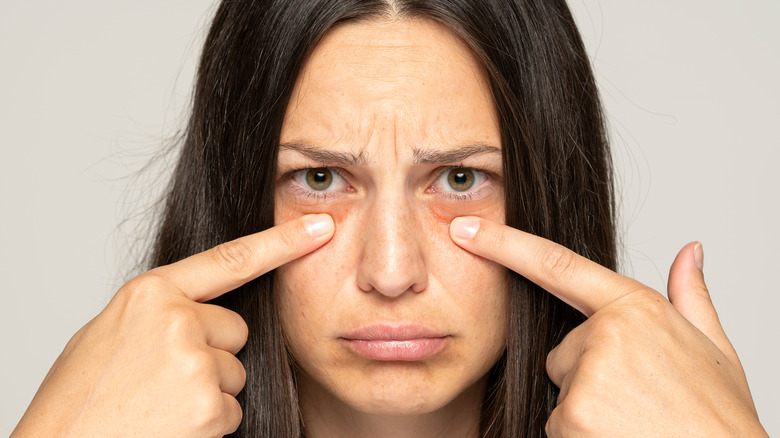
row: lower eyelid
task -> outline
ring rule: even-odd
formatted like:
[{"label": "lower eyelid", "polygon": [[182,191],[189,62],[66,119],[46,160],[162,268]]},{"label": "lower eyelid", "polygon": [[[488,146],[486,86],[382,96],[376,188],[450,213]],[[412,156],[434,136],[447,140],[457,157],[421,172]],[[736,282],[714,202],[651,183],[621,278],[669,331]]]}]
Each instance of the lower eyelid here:
[{"label": "lower eyelid", "polygon": [[330,199],[340,197],[344,193],[337,192],[315,191],[306,189],[296,184],[298,183],[290,182],[297,185],[291,187],[291,190],[296,197],[321,201],[329,200]]},{"label": "lower eyelid", "polygon": [[466,201],[479,200],[488,196],[492,193],[493,187],[489,179],[478,188],[474,190],[466,192],[453,192],[441,191],[436,193],[454,201]]}]

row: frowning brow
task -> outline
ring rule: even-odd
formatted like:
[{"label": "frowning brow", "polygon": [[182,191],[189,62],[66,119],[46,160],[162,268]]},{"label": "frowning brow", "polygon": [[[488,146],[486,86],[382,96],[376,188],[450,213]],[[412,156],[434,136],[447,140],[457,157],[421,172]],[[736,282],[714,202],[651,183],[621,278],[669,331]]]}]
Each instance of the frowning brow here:
[{"label": "frowning brow", "polygon": [[480,144],[473,144],[460,147],[456,149],[450,150],[420,149],[415,149],[413,153],[415,162],[423,164],[450,164],[460,162],[471,156],[486,154],[501,154],[501,149],[495,146]]},{"label": "frowning brow", "polygon": [[[365,150],[357,154],[350,152],[335,151],[317,147],[301,142],[287,142],[280,144],[280,150],[293,150],[312,160],[326,165],[339,166],[362,166],[368,162]],[[471,144],[450,150],[420,149],[413,149],[414,162],[422,164],[450,164],[460,162],[471,156],[486,154],[501,154],[501,149],[495,146],[480,144]]]},{"label": "frowning brow", "polygon": [[362,151],[358,154],[348,152],[334,151],[320,148],[299,142],[280,143],[280,150],[286,149],[295,151],[303,155],[312,160],[323,164],[335,166],[361,166],[367,163],[366,151]]}]

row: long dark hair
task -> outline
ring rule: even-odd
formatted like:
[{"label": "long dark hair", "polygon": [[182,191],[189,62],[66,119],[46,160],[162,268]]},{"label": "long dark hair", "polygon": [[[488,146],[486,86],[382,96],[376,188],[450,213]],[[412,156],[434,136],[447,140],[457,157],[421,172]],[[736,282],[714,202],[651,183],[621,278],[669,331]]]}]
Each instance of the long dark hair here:
[{"label": "long dark hair", "polygon": [[[273,226],[276,153],[284,114],[298,73],[314,46],[332,26],[351,20],[383,19],[388,17],[423,18],[437,21],[461,37],[482,62],[491,85],[500,120],[505,180],[507,224],[556,241],[607,267],[615,269],[616,253],[611,168],[601,109],[594,80],[580,36],[564,0],[230,0],[220,4],[203,49],[195,87],[193,107],[178,165],[173,175],[152,255],[152,266],[167,264],[226,241]],[[549,413],[555,406],[557,390],[545,373],[545,356],[570,330],[584,320],[580,314],[517,274],[510,277],[510,296],[507,351],[490,372],[490,381],[483,405],[481,428],[483,437],[542,437]],[[298,437],[303,436],[292,363],[285,347],[272,296],[272,272],[215,301],[242,314],[250,328],[250,338],[239,356],[247,370],[247,385],[239,397],[245,417],[235,437]]]}]

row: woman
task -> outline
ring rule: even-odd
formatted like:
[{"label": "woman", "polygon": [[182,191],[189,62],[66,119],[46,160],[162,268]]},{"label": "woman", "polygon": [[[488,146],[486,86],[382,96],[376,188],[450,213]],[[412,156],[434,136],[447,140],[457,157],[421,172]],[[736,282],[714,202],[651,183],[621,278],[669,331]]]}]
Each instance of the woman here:
[{"label": "woman", "polygon": [[634,281],[614,274],[615,254],[610,170],[596,90],[575,28],[564,2],[284,2],[277,4],[225,2],[218,11],[204,50],[187,138],[168,198],[151,271],[126,284],[102,313],[75,335],[49,374],[14,435],[130,435],[219,436],[239,428],[238,436],[544,436],[595,435],[758,434],[762,432],[738,359],[719,326],[703,282],[701,245],[684,247],[671,271],[669,301]]}]

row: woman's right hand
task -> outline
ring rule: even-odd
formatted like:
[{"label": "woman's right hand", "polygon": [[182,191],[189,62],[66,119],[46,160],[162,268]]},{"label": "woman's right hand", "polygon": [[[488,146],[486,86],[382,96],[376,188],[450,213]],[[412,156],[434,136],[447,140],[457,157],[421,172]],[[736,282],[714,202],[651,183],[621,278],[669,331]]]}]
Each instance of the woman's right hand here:
[{"label": "woman's right hand", "polygon": [[334,225],[329,215],[320,214],[306,216],[249,236],[240,238],[166,266],[155,268],[131,280],[119,290],[104,310],[75,334],[49,372],[11,438],[50,436],[86,437],[141,436],[170,437],[215,437],[234,432],[240,424],[242,411],[235,397],[245,385],[245,370],[235,355],[245,344],[248,334],[247,325],[237,313],[218,306],[204,303],[236,288],[281,265],[317,249],[333,237]]}]

